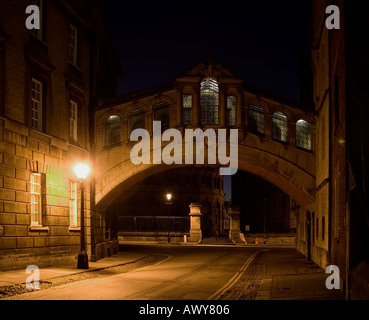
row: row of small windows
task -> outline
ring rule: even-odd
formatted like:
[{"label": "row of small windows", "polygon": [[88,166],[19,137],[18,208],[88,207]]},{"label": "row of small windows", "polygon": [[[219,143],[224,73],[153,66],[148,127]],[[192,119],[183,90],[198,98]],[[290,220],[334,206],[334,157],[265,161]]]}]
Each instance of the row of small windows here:
[{"label": "row of small windows", "polygon": [[[219,104],[219,89],[218,85],[216,81],[210,78],[206,78],[201,82],[200,89],[200,99],[201,121],[201,125],[217,125],[219,120],[218,116]],[[182,97],[183,117],[183,125],[192,125],[192,95],[188,94],[184,94]],[[236,96],[227,96],[227,126],[235,126],[236,112]]]},{"label": "row of small windows", "polygon": [[[70,23],[69,28],[69,41],[68,39],[69,47],[69,62],[75,66],[79,65],[78,64],[78,30],[76,26]],[[39,9],[39,28],[35,28],[31,29],[31,33],[36,37],[42,41],[44,41],[44,23],[45,25],[44,18],[44,0],[31,0],[31,4],[36,5]]]},{"label": "row of small windows", "polygon": [[[281,112],[274,112],[272,118],[272,138],[279,141],[284,142],[288,142],[288,121],[286,116]],[[264,111],[262,107],[255,105],[250,105],[248,109],[248,117],[249,131],[258,134],[264,135]],[[296,122],[296,146],[303,149],[310,150],[312,149],[311,142],[311,125],[306,121],[301,119]]]},{"label": "row of small windows", "polygon": [[[115,115],[110,115],[107,119],[105,123],[105,145],[110,146],[115,144],[120,143],[121,127],[121,120],[119,116]],[[170,113],[169,104],[166,102],[162,102],[155,105],[154,110],[154,121],[161,121],[161,127],[162,133],[169,128],[169,123]],[[130,133],[136,129],[145,128],[145,112],[142,108],[138,108],[131,111],[129,118],[129,129]]]},{"label": "row of small windows", "polygon": [[[121,129],[121,121],[120,117],[116,115],[109,116],[105,123],[105,145],[108,146],[120,143]],[[272,138],[278,141],[284,142],[288,142],[288,123],[287,118],[282,112],[275,112],[272,117]],[[261,107],[254,105],[250,105],[248,111],[248,117],[249,131],[258,134],[264,135],[264,112]],[[306,120],[298,120],[296,124],[296,146],[307,150],[311,150],[311,126]],[[169,104],[163,104],[158,106],[154,110],[154,120],[162,122],[162,132],[169,128]],[[129,122],[130,132],[139,128],[145,128],[145,114],[143,109],[134,109],[130,115]],[[232,101],[231,108],[227,109],[229,116],[227,117],[228,121],[227,125],[231,126],[235,126],[235,101]],[[187,115],[184,119],[184,124],[187,125],[191,124],[192,118]],[[190,108],[184,108],[185,111]]]},{"label": "row of small windows", "polygon": [[[219,95],[219,88],[217,82],[210,78],[206,78],[201,82],[200,89],[200,99],[201,125],[218,125]],[[251,104],[248,108],[248,123],[249,131],[258,134],[264,135],[264,109],[257,105]],[[278,141],[284,142],[288,142],[288,121],[286,116],[281,112],[275,112],[272,117],[272,138]],[[311,126],[307,121],[299,120],[296,124],[296,146],[307,150],[311,150]],[[106,122],[106,145],[111,145],[120,142],[120,118],[117,116],[110,116]],[[168,103],[164,102],[157,104],[154,108],[154,121],[161,121],[162,132],[169,128],[169,122],[170,112]],[[192,124],[192,111],[193,97],[189,94],[182,95],[182,117],[183,125],[187,126]],[[129,120],[129,127],[130,133],[137,128],[145,128],[145,113],[143,109],[135,109],[130,113]],[[226,101],[226,120],[227,126],[231,127],[236,125],[236,97],[232,95],[228,95]]]},{"label": "row of small windows", "polygon": [[[31,105],[30,109],[31,115],[30,117],[31,121],[31,127],[42,132],[44,129],[46,121],[44,114],[45,109],[46,105],[43,97],[45,97],[44,83],[32,77],[31,82]],[[78,102],[70,98],[69,103],[69,142],[76,144],[78,143],[78,108],[79,110]]]}]

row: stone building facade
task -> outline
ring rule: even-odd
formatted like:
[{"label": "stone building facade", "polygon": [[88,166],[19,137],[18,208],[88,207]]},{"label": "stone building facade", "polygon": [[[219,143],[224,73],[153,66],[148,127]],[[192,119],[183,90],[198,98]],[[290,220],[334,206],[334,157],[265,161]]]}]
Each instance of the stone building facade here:
[{"label": "stone building facade", "polygon": [[[305,241],[300,241],[300,250],[322,267],[330,264],[338,266],[340,271],[340,287],[348,299],[369,299],[368,281],[368,258],[369,236],[368,191],[366,187],[368,180],[367,166],[369,157],[368,148],[369,135],[366,127],[369,122],[368,112],[369,86],[366,74],[369,64],[369,55],[368,46],[361,40],[368,37],[369,19],[360,6],[351,1],[330,1],[313,1],[311,57],[311,63],[313,75],[313,101],[317,115],[317,132],[321,138],[316,141],[317,150],[316,159],[316,188],[315,211],[300,214],[300,225],[306,232]],[[328,29],[325,22],[329,15],[325,11],[330,4],[338,8],[339,28]]]},{"label": "stone building facade", "polygon": [[[0,213],[0,270],[23,267],[32,264],[40,266],[52,263],[66,263],[74,260],[79,250],[80,238],[80,199],[79,182],[71,169],[76,161],[84,160],[93,161],[90,151],[93,144],[93,111],[98,98],[105,98],[116,94],[116,80],[121,72],[105,27],[101,11],[92,1],[46,0],[29,1],[1,1],[0,6]],[[91,218],[94,208],[93,175],[87,182],[85,201],[85,230],[88,252],[91,258],[95,258],[95,240],[91,236],[91,229],[98,235],[100,231],[93,226],[103,224]],[[37,5],[40,10],[40,28],[28,30],[24,22],[28,16],[25,12],[28,5]]]}]

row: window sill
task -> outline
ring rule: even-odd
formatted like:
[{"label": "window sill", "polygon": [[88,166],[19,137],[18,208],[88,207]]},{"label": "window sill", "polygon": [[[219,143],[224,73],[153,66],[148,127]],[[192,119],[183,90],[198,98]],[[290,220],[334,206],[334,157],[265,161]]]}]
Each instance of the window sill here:
[{"label": "window sill", "polygon": [[[36,46],[41,49],[47,54],[48,52],[48,45],[44,40],[41,36],[41,38],[31,32],[30,31],[30,36],[31,46]],[[33,48],[34,50],[34,47]]]},{"label": "window sill", "polygon": [[75,65],[70,62],[68,62],[68,78],[81,80],[82,79],[82,75],[83,71],[79,67]]},{"label": "window sill", "polygon": [[29,227],[29,231],[42,231],[47,232],[49,231],[49,227],[45,227],[40,225],[32,225]]},{"label": "window sill", "polygon": [[[117,142],[115,143],[114,143],[107,145],[104,146],[104,150],[109,149],[123,145],[122,144],[122,142]],[[138,141],[134,141],[132,142],[136,142]]]},{"label": "window sill", "polygon": [[69,227],[69,231],[74,232],[79,231],[82,229],[79,227]]}]

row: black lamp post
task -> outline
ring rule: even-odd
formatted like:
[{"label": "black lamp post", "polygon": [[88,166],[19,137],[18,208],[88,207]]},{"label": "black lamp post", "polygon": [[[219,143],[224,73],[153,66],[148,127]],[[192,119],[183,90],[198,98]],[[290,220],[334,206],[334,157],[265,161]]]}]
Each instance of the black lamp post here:
[{"label": "black lamp post", "polygon": [[85,187],[84,182],[86,178],[90,171],[90,170],[89,166],[85,163],[78,163],[74,168],[74,170],[77,176],[80,180],[81,198],[81,224],[80,222],[81,230],[81,246],[80,251],[78,255],[77,268],[80,269],[87,269],[89,268],[88,261],[88,256],[86,251],[85,238],[84,215],[84,193]]},{"label": "black lamp post", "polygon": [[263,212],[264,214],[264,246],[266,243],[266,210],[267,198],[264,198]]},{"label": "black lamp post", "polygon": [[168,243],[170,243],[170,208],[172,203],[170,201],[172,197],[172,194],[171,193],[167,193],[166,198],[167,196],[167,204],[169,208],[168,215]]}]

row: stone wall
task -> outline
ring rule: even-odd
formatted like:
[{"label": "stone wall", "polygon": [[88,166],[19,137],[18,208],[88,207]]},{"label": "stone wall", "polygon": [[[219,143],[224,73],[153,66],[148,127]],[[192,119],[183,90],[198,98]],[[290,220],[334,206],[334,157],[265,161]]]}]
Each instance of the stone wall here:
[{"label": "stone wall", "polygon": [[[0,119],[0,169],[1,173],[0,182],[0,270],[19,267],[30,264],[43,265],[51,263],[64,263],[73,259],[74,255],[79,252],[80,234],[80,228],[70,228],[69,198],[70,190],[69,182],[75,180],[70,167],[72,163],[82,157],[86,151],[70,145],[60,139],[43,134],[9,119]],[[46,176],[42,207],[42,226],[31,226],[30,175],[35,169]],[[86,235],[89,240],[89,195],[88,188],[86,188],[85,200],[86,218]],[[87,245],[91,241],[87,240]]]}]

